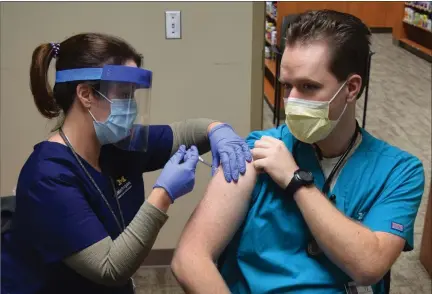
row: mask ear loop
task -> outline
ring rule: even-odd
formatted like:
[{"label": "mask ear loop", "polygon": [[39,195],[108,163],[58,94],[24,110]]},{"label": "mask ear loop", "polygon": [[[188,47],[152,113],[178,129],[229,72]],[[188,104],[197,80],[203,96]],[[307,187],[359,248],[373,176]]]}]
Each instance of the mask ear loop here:
[{"label": "mask ear loop", "polygon": [[[347,83],[348,81],[347,79],[341,86],[335,94],[329,101],[328,104],[329,106],[328,111],[330,110],[330,105],[331,103],[337,96]],[[343,110],[340,115],[336,121],[339,121],[342,116],[346,110],[347,106],[347,104],[345,101],[345,106]],[[327,117],[329,117],[329,113],[327,115]]]},{"label": "mask ear loop", "polygon": [[95,90],[96,92],[110,103],[112,104],[113,102],[103,94],[99,91],[94,88],[93,87],[94,92]]},{"label": "mask ear loop", "polygon": [[[114,103],[109,99],[103,94],[100,91],[96,90],[93,86],[92,89],[105,99],[111,104]],[[91,116],[95,122],[98,122],[94,116],[91,112],[89,108],[88,111]]]},{"label": "mask ear loop", "polygon": [[94,121],[97,122],[96,118],[94,116],[91,112],[89,108],[88,111]]},{"label": "mask ear loop", "polygon": [[346,84],[348,81],[347,79],[341,86],[331,99],[329,100],[329,104],[333,101],[343,88]]}]

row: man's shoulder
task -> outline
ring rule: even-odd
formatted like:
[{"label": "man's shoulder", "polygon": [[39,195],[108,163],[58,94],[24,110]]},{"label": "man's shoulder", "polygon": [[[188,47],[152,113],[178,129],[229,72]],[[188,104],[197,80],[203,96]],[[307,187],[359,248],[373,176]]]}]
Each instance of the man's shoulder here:
[{"label": "man's shoulder", "polygon": [[425,173],[422,161],[416,156],[410,153],[409,152],[382,140],[374,137],[368,133],[364,133],[364,137],[365,143],[362,151],[363,151],[368,163],[369,168],[373,170],[376,180],[386,181],[386,185],[402,185],[400,184],[422,187],[425,180]]},{"label": "man's shoulder", "polygon": [[290,141],[292,141],[292,135],[290,132],[288,127],[285,124],[281,125],[281,126],[264,130],[260,130],[252,131],[246,138],[246,140],[250,148],[253,148],[255,141],[259,140],[261,137],[266,136],[272,137],[281,140],[285,142],[285,144],[289,144]]},{"label": "man's shoulder", "polygon": [[363,130],[363,138],[366,142],[364,151],[371,157],[375,157],[377,161],[378,160],[384,162],[384,161],[391,165],[401,165],[406,166],[413,165],[423,165],[418,157],[399,147],[391,144],[381,139],[375,137],[369,133]]}]

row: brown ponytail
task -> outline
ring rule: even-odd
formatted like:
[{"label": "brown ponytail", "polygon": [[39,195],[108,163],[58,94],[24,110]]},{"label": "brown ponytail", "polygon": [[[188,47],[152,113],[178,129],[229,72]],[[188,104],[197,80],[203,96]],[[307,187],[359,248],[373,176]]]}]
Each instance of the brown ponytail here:
[{"label": "brown ponytail", "polygon": [[50,63],[55,53],[52,47],[48,42],[37,47],[32,54],[32,60],[30,70],[30,84],[35,103],[39,111],[44,117],[49,118],[57,117],[60,113],[60,108],[54,97],[52,88],[49,84],[47,75]]},{"label": "brown ponytail", "polygon": [[37,47],[33,52],[30,70],[30,84],[35,103],[38,109],[42,115],[48,118],[52,118],[57,117],[61,114],[66,116],[71,108],[75,99],[77,86],[81,83],[92,84],[96,89],[98,86],[98,81],[81,81],[59,82],[55,84],[53,88],[49,85],[47,74],[51,60],[56,56],[56,71],[59,71],[78,68],[84,68],[101,67],[107,64],[119,65],[124,64],[129,60],[134,60],[138,67],[141,67],[142,56],[136,52],[134,48],[124,41],[118,38],[104,34],[94,33],[86,33],[73,36],[63,41],[55,48],[49,43],[43,44]]}]

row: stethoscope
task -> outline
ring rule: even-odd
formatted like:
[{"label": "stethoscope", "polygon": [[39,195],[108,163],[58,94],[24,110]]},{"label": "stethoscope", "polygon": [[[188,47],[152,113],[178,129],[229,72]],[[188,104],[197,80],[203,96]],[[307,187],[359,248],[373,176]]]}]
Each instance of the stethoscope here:
[{"label": "stethoscope", "polygon": [[[347,157],[354,147],[359,135],[361,131],[359,124],[356,121],[356,128],[355,132],[351,138],[349,145],[341,157],[340,157],[330,173],[324,184],[322,189],[322,193],[327,196],[330,191],[330,187],[333,179],[336,174],[339,170]],[[322,253],[322,251],[319,247],[315,239],[312,236],[312,240],[308,243],[307,250],[308,255],[312,257],[318,255]],[[297,150],[301,142],[297,140],[294,144],[292,154],[294,159],[296,159]],[[323,158],[322,154],[320,149],[315,144],[315,149],[320,160]],[[336,195],[333,194],[329,196],[329,200],[334,204],[336,204]]]}]

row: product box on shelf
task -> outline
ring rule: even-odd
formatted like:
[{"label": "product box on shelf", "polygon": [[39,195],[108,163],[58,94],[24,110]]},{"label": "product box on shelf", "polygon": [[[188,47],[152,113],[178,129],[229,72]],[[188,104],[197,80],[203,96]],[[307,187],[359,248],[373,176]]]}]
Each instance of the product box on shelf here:
[{"label": "product box on shelf", "polygon": [[428,11],[432,11],[432,1],[408,1],[404,3],[409,6],[413,6],[418,8],[421,9]]},{"label": "product box on shelf", "polygon": [[405,7],[404,14],[404,21],[409,23],[413,25],[421,27],[430,31],[432,30],[431,25],[432,20],[431,19],[428,15],[429,14],[419,12],[409,7]]}]

